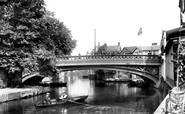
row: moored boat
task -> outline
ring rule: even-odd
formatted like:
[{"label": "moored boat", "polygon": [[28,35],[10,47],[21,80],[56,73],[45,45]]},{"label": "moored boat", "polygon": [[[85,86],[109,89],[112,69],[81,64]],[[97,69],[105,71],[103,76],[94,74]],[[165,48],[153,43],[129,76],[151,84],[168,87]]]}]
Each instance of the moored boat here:
[{"label": "moored boat", "polygon": [[50,83],[40,83],[37,85],[48,87],[60,87],[67,86],[67,83],[63,82],[54,82]]},{"label": "moored boat", "polygon": [[108,79],[103,79],[104,82],[129,82],[131,80],[128,78],[117,79],[113,78],[106,78]]},{"label": "moored boat", "polygon": [[58,99],[52,99],[50,103],[44,103],[44,101],[39,102],[34,106],[37,108],[54,107],[52,106],[55,106],[66,105],[72,103],[78,104],[82,104],[87,105],[83,103],[79,103],[86,100],[84,99],[87,99],[88,95],[84,95],[86,96],[80,96],[68,98],[68,100],[64,101],[62,101]]},{"label": "moored boat", "polygon": [[131,80],[130,82],[129,80],[128,86],[131,87],[145,87],[146,85],[146,83],[142,80]]},{"label": "moored boat", "polygon": [[90,77],[88,75],[84,75],[83,74],[82,78],[86,79]]},{"label": "moored boat", "polygon": [[70,98],[74,101],[79,102],[85,101],[86,98],[87,100],[88,96],[88,95],[84,96],[79,96]]}]

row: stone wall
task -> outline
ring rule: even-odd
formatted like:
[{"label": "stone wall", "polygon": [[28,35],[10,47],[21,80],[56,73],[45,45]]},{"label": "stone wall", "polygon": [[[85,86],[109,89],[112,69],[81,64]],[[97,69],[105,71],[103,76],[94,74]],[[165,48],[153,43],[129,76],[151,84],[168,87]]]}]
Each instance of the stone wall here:
[{"label": "stone wall", "polygon": [[51,90],[47,87],[33,87],[35,88],[30,88],[16,89],[17,88],[13,89],[8,88],[6,89],[1,89],[0,92],[0,103],[8,101],[16,100],[19,99],[26,98],[38,95],[44,93],[48,92]]}]

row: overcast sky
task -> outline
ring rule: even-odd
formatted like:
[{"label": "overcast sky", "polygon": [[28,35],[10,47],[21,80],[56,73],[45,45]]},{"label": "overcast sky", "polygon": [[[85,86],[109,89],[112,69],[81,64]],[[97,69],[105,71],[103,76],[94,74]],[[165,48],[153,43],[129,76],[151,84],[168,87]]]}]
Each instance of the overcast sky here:
[{"label": "overcast sky", "polygon": [[[47,9],[54,12],[56,18],[60,19],[71,31],[73,38],[77,40],[77,46],[72,55],[78,55],[78,53],[84,54],[94,48],[94,29],[96,29],[96,40],[98,45],[98,41],[102,46],[106,41],[107,45],[117,45],[119,40],[123,49],[124,46],[149,46],[153,43],[157,43],[160,44],[161,37],[162,33],[162,30],[168,30],[176,28],[180,26],[180,10],[178,6],[179,0],[45,0]],[[140,36],[137,35],[138,31],[142,26],[143,32]]]}]

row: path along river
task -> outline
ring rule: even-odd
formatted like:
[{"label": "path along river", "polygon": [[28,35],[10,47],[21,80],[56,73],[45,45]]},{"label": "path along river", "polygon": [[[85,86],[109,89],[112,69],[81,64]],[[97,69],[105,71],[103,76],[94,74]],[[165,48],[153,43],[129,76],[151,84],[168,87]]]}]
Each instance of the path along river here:
[{"label": "path along river", "polygon": [[133,87],[129,87],[128,88],[127,83],[106,83],[98,81],[91,80],[87,78],[87,79],[82,78],[82,77],[80,72],[73,72],[69,73],[64,73],[60,75],[65,75],[67,83],[68,81],[67,87],[63,87],[51,88],[51,98],[55,98],[60,96],[61,95],[63,90],[65,90],[68,94],[70,97],[84,95],[89,95],[86,101],[86,102],[91,105],[87,106],[83,105],[73,105],[63,107],[61,106],[53,107],[51,108],[35,109],[34,104],[37,102],[42,100],[45,96],[45,94],[37,96],[32,98],[19,100],[0,104],[0,114],[151,114],[155,111],[166,95],[169,88],[162,92],[156,89],[152,88],[145,88],[145,89]]}]

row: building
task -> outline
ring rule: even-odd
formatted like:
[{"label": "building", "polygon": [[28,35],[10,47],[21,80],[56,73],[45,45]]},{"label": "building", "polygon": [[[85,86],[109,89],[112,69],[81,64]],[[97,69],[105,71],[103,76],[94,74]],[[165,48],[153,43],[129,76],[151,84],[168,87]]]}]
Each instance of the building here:
[{"label": "building", "polygon": [[136,46],[124,47],[120,53],[121,54],[137,54],[135,55],[139,54],[148,55],[148,54],[155,55],[159,55],[160,53],[160,46],[156,44],[158,43],[152,43],[152,46]]},{"label": "building", "polygon": [[[94,54],[117,54],[121,55],[126,54],[133,54],[138,55],[136,54],[149,55],[147,54],[155,55],[159,55],[161,52],[160,45],[157,45],[157,43],[152,43],[152,45],[150,46],[132,46],[124,47],[121,51],[121,46],[119,41],[117,45],[107,45],[107,43],[105,43],[101,46],[99,42],[98,45],[96,48],[96,53]],[[92,50],[91,55],[95,53]]]},{"label": "building", "polygon": [[138,46],[139,50],[140,50],[140,54],[146,55],[150,54],[148,55],[159,55],[160,53],[160,46],[156,44],[158,43],[152,43],[152,45],[150,46]]},{"label": "building", "polygon": [[173,87],[176,81],[177,77],[177,68],[174,62],[173,62],[176,58],[177,57],[173,54],[177,54],[178,40],[180,36],[183,41],[185,37],[185,29],[181,27],[178,28],[172,29],[173,30],[163,31],[162,33],[161,46],[160,44],[161,54],[163,59],[162,68],[162,74],[164,78],[165,81],[172,87]]},{"label": "building", "polygon": [[119,45],[107,45],[107,43],[103,43],[105,44],[103,45],[101,47],[99,42],[98,44],[97,54],[119,54],[121,50],[121,46],[119,41],[118,44]]}]

